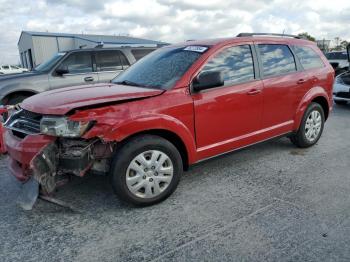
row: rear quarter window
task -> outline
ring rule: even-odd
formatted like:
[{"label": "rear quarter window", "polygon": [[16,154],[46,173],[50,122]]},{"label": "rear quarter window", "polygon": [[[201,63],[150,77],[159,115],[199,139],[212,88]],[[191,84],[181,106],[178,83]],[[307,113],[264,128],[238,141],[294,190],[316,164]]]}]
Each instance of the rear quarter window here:
[{"label": "rear quarter window", "polygon": [[321,58],[320,57],[312,48],[304,46],[294,46],[292,47],[302,66],[305,70],[310,69],[320,68],[324,67],[324,64]]}]

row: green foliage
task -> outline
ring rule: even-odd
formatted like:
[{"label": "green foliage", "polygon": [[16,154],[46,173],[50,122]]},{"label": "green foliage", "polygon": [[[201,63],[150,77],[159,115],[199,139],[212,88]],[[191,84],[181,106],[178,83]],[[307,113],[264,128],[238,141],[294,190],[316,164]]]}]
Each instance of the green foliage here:
[{"label": "green foliage", "polygon": [[307,40],[315,42],[316,40],[315,38],[308,33],[306,32],[302,32],[304,33],[299,33],[298,36],[304,39],[308,39]]}]

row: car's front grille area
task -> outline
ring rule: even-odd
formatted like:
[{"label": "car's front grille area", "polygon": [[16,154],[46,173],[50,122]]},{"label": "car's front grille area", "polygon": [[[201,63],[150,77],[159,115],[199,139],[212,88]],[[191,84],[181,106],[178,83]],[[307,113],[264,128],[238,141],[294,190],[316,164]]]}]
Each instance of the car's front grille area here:
[{"label": "car's front grille area", "polygon": [[350,99],[350,92],[338,92],[337,94],[336,92],[336,97],[343,98],[345,98]]},{"label": "car's front grille area", "polygon": [[39,134],[40,132],[40,123],[42,116],[42,115],[22,109],[22,110],[19,111],[13,114],[7,122],[6,121],[5,127],[11,130],[12,130],[13,134],[21,138],[25,137],[26,135],[35,134]]}]

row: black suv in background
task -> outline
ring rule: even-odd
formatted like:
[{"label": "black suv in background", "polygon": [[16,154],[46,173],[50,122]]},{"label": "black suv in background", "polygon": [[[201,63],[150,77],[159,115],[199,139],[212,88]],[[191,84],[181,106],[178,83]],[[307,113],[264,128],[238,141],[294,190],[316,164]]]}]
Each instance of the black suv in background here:
[{"label": "black suv in background", "polygon": [[155,47],[121,47],[119,48],[102,48],[80,49],[57,53],[52,58],[33,69],[33,71],[26,73],[0,77],[0,103],[4,105],[18,104],[28,97],[38,93],[62,87],[108,82],[132,64],[143,57],[156,49]]}]

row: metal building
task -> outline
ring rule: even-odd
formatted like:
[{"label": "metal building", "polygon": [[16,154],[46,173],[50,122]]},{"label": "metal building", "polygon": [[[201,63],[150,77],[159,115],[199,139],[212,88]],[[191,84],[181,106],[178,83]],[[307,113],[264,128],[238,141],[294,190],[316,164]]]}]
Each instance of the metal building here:
[{"label": "metal building", "polygon": [[166,45],[168,43],[126,36],[95,35],[83,34],[50,33],[46,32],[40,32],[22,31],[18,43],[18,47],[22,66],[26,68],[31,69],[52,57],[55,53],[74,49],[94,47],[98,45],[102,45],[106,47],[133,46],[154,47]]}]

